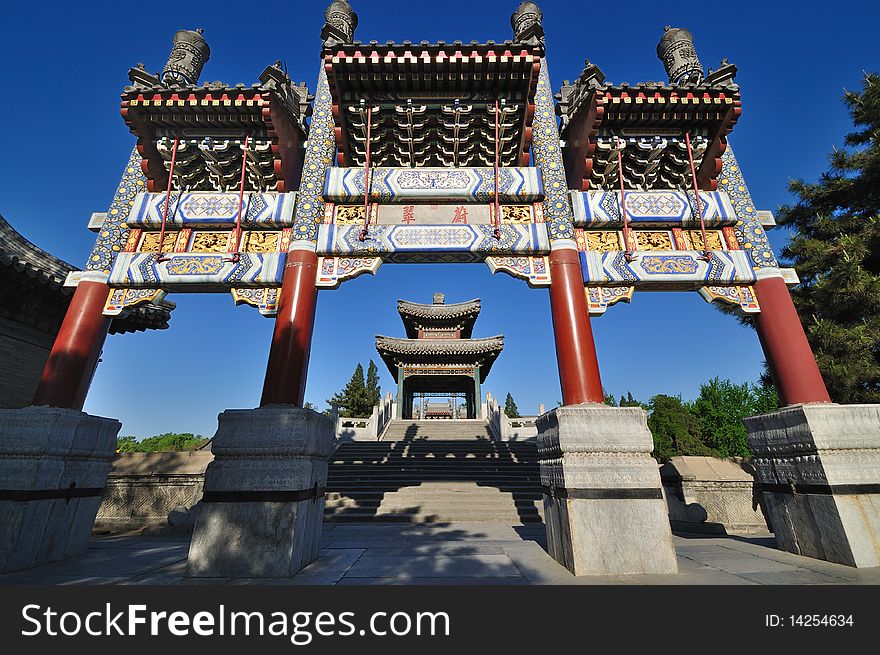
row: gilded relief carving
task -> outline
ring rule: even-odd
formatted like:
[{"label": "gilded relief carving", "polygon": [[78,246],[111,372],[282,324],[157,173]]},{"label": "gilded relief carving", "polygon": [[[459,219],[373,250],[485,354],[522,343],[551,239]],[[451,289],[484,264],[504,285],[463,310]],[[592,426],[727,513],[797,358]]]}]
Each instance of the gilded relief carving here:
[{"label": "gilded relief carving", "polygon": [[[159,232],[144,233],[139,250],[141,252],[158,252],[159,236]],[[179,232],[167,232],[164,234],[162,251],[166,253],[173,252]]]},{"label": "gilded relief carving", "polygon": [[674,245],[670,233],[665,231],[661,232],[657,231],[633,231],[636,242],[636,250],[675,250]]},{"label": "gilded relief carving", "polygon": [[502,219],[504,223],[513,224],[528,224],[532,222],[532,214],[531,207],[526,205],[502,205],[501,208]]},{"label": "gilded relief carving", "polygon": [[278,249],[279,233],[275,232],[255,231],[249,231],[244,234],[242,245],[242,251],[263,253],[270,252],[277,252]]},{"label": "gilded relief carving", "polygon": [[229,249],[228,244],[230,232],[196,232],[193,237],[192,246],[190,250],[193,252],[227,252]]},{"label": "gilded relief carving", "polygon": [[613,231],[597,231],[593,232],[584,232],[586,240],[587,249],[593,251],[605,252],[622,250],[620,233]]},{"label": "gilded relief carving", "polygon": [[724,250],[721,232],[716,230],[708,230],[707,235],[708,249],[703,245],[703,241],[701,231],[695,230],[689,230],[687,234],[693,250]]},{"label": "gilded relief carving", "polygon": [[362,205],[336,205],[336,215],[335,220],[336,224],[362,224],[364,221],[364,217],[365,207]]}]

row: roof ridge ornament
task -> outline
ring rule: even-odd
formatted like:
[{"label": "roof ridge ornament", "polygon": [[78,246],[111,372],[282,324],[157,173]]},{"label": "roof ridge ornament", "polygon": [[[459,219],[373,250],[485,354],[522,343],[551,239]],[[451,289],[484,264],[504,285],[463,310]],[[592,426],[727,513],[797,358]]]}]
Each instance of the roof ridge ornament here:
[{"label": "roof ridge ornament", "polygon": [[179,30],[174,34],[173,46],[161,75],[161,81],[170,86],[196,85],[204,65],[210,59],[210,48],[202,35],[204,30],[200,27],[195,30]]},{"label": "roof ridge ornament", "polygon": [[511,23],[514,33],[514,39],[516,42],[523,43],[543,49],[545,45],[545,34],[542,24],[543,14],[538,5],[533,2],[522,2],[511,16]]},{"label": "roof ridge ornament", "polygon": [[332,47],[353,42],[355,30],[358,24],[358,17],[349,3],[345,0],[334,0],[325,11],[325,23],[321,31],[321,36],[324,48]]},{"label": "roof ridge ornament", "polygon": [[663,35],[657,46],[657,56],[663,63],[669,79],[670,84],[676,85],[685,84],[700,84],[704,78],[704,72],[694,47],[692,34],[688,29],[665,26]]}]

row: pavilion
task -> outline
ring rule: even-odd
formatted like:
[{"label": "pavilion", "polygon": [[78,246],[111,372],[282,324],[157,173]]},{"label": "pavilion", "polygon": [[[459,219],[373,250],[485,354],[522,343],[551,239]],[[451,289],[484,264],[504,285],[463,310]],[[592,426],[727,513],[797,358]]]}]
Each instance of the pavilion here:
[{"label": "pavilion", "polygon": [[[480,387],[503,348],[503,335],[484,338],[472,338],[473,327],[481,308],[480,299],[460,303],[446,304],[444,294],[435,292],[432,304],[421,304],[402,300],[398,301],[398,311],[404,324],[407,338],[376,336],[376,348],[398,385],[397,396],[397,418],[483,418]],[[427,398],[439,398],[451,399],[448,412],[438,411],[437,403],[428,403]],[[465,416],[459,416],[458,399],[463,399],[466,407]],[[414,416],[415,399],[419,399],[418,415]]]}]

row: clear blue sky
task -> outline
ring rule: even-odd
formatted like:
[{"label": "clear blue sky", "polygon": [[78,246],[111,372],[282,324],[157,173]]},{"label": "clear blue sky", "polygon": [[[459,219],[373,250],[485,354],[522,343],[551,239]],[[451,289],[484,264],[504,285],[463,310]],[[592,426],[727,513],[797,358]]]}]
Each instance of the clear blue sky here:
[{"label": "clear blue sky", "polygon": [[[327,0],[294,2],[168,2],[145,9],[141,3],[11,3],[5,9],[0,34],[0,54],[6,91],[0,100],[0,124],[4,125],[0,162],[0,213],[31,241],[81,267],[95,238],[85,227],[90,213],[106,210],[133,142],[119,115],[119,96],[129,67],[141,61],[153,72],[164,65],[175,29],[203,27],[212,52],[202,80],[253,83],[265,65],[284,59],[293,78],[314,88],[319,64],[319,34]],[[582,2],[541,1],[553,88],[578,75],[585,57],[600,65],[612,83],[664,79],[654,48],[666,24],[691,28],[703,66],[716,67],[723,56],[738,65],[744,112],[731,139],[759,209],[774,209],[790,200],[785,185],[792,176],[814,180],[825,167],[826,155],[850,127],[840,99],[844,87],[858,88],[863,69],[878,69],[875,29],[880,15],[877,3],[740,2],[725,4],[698,2],[605,3],[588,9]],[[530,290],[525,283],[502,274],[492,277],[484,265],[385,265],[375,278],[365,276],[320,294],[306,398],[319,406],[347,381],[356,363],[375,358],[374,334],[404,334],[394,306],[398,297],[429,303],[433,291],[445,291],[449,302],[482,297],[484,310],[475,330],[476,337],[504,333],[507,343],[484,388],[501,396],[511,391],[523,413],[534,413],[540,402],[552,407],[560,397],[547,290]],[[169,430],[213,434],[218,411],[257,406],[273,323],[249,307],[234,307],[229,295],[174,295],[177,306],[169,330],[109,337],[85,410],[124,421],[123,433],[142,437]],[[636,294],[632,305],[617,305],[592,323],[606,390],[644,399],[661,392],[694,397],[701,382],[717,374],[738,381],[756,381],[764,361],[755,333],[713,309],[694,293]],[[361,20],[355,37],[361,40],[504,40],[512,37],[508,18],[518,2],[447,0],[440,2],[352,0]],[[393,381],[382,366],[382,388],[393,391]],[[787,236],[778,229],[770,237],[777,249]]]}]

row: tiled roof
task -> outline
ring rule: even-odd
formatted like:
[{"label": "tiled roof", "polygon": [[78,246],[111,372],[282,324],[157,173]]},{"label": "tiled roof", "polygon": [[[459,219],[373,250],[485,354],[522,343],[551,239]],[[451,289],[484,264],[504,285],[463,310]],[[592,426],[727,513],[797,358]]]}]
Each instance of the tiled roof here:
[{"label": "tiled roof", "polygon": [[[74,288],[63,286],[68,273],[79,269],[43,250],[28,240],[15,229],[0,215],[0,266],[9,267],[22,276],[47,286],[58,294],[59,302],[68,303],[67,297],[73,294]],[[151,303],[134,309],[127,317],[114,319],[111,325],[111,333],[118,333],[167,328],[171,312],[175,306],[173,302],[163,301],[157,304]]]}]

